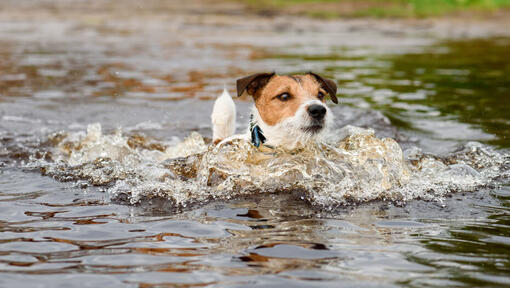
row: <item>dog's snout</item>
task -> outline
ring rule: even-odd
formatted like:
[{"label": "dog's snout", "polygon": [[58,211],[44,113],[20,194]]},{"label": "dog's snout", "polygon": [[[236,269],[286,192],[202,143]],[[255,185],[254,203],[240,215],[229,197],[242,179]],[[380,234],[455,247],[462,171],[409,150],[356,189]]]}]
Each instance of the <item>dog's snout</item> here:
[{"label": "dog's snout", "polygon": [[307,109],[309,115],[313,118],[317,120],[321,120],[323,119],[325,114],[326,114],[326,109],[323,105],[315,104],[314,105],[310,105]]}]

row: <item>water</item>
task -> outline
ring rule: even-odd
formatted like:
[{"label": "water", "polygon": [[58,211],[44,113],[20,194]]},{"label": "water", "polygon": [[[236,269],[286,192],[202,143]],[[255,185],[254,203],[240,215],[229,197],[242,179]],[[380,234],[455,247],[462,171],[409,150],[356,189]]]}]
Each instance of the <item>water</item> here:
[{"label": "water", "polygon": [[[0,286],[99,286],[118,287],[269,286],[273,287],[402,286],[509,286],[510,204],[508,141],[510,117],[508,110],[508,38],[470,39],[476,28],[446,37],[459,39],[446,41],[441,29],[358,22],[328,23],[259,18],[253,24],[229,5],[219,8],[223,12],[214,16],[199,6],[151,2],[140,9],[139,17],[125,16],[134,2],[122,7],[96,2],[78,9],[63,0],[52,5],[42,3],[28,7],[11,1],[2,12],[0,28],[0,172]],[[237,76],[276,68],[280,73],[313,70],[338,80],[341,104],[331,108],[336,117],[335,141],[314,145],[296,153],[277,150],[258,151],[241,140],[217,149],[209,148],[211,103],[226,83],[231,90]],[[238,133],[246,129],[250,99],[235,101],[240,115]]]},{"label": "water", "polygon": [[57,134],[49,137],[53,146],[46,150],[38,149],[24,167],[39,170],[43,174],[65,182],[71,181],[82,187],[90,185],[106,187],[105,192],[115,200],[122,199],[131,204],[143,203],[156,198],[167,200],[167,209],[181,209],[206,203],[212,200],[231,199],[245,195],[279,193],[288,193],[307,202],[313,206],[331,210],[339,206],[376,200],[387,200],[401,203],[414,199],[439,200],[449,193],[471,191],[494,184],[496,180],[510,176],[508,156],[475,142],[467,143],[463,149],[442,159],[422,152],[418,147],[412,147],[403,152],[397,142],[390,138],[378,139],[373,130],[359,128],[348,125],[328,133],[337,137],[324,142],[311,142],[305,147],[292,150],[266,147],[257,150],[246,137],[239,137],[217,146],[206,145],[202,136],[195,132],[178,144],[154,143],[147,144],[147,139],[140,136],[125,137],[119,129],[111,135],[103,135],[100,123],[88,125],[87,133]]}]

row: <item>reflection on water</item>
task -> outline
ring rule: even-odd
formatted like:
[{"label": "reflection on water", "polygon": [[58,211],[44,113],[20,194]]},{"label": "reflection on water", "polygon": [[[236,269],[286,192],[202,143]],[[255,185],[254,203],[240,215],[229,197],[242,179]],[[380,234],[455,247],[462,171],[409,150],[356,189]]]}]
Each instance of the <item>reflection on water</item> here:
[{"label": "reflection on water", "polygon": [[495,192],[491,195],[501,201],[501,206],[482,204],[474,205],[479,209],[485,210],[489,214],[487,218],[476,221],[465,220],[460,223],[453,223],[441,234],[422,238],[421,242],[427,250],[423,252],[408,256],[409,260],[432,268],[438,273],[429,279],[422,279],[408,282],[411,286],[434,285],[477,286],[506,286],[510,284],[508,276],[510,269],[508,261],[510,244],[509,239],[510,235],[508,229],[509,223],[510,192],[508,187],[501,191]]},{"label": "reflection on water", "polygon": [[[75,1],[7,1],[0,11],[0,247],[0,286],[84,287],[220,287],[261,286],[300,287],[489,286],[508,286],[510,241],[509,226],[510,191],[503,171],[509,171],[507,151],[470,142],[479,141],[497,148],[508,147],[508,77],[508,38],[435,42],[426,27],[396,25],[391,23],[295,21],[291,19],[248,18],[227,4],[215,7],[221,14],[211,15],[193,0],[185,8],[180,1],[122,1],[122,5],[93,0],[71,5]],[[374,129],[377,137],[397,139],[416,181],[407,192],[406,204],[388,201],[354,202],[330,211],[313,201],[341,198],[346,190],[332,189],[327,198],[315,199],[316,191],[308,191],[308,202],[292,193],[259,193],[229,194],[228,189],[216,191],[219,199],[177,211],[165,198],[152,198],[138,205],[117,205],[111,200],[113,189],[126,192],[154,192],[140,184],[159,185],[162,193],[170,191],[177,178],[184,185],[197,171],[192,153],[207,154],[209,147],[211,101],[221,89],[241,75],[276,69],[280,72],[313,70],[339,80],[341,104],[332,108],[340,126],[348,125]],[[206,196],[214,185],[182,193],[182,199]],[[210,184],[219,184],[232,169],[215,170]],[[250,101],[237,101],[240,117],[248,114]],[[376,186],[352,191],[383,191],[383,196],[399,197]],[[92,142],[97,145],[83,146],[88,127]],[[295,167],[309,163],[294,154]],[[377,166],[375,160],[366,167],[358,165],[358,172]],[[244,131],[247,118],[243,117],[237,131]],[[301,184],[310,185],[320,180],[306,178]],[[325,186],[338,180],[322,178]],[[43,168],[44,177],[32,167]],[[289,183],[281,180],[264,184]],[[179,154],[189,157],[172,159]]]},{"label": "reflection on water", "polygon": [[[396,57],[392,60],[392,71],[384,76],[378,75],[388,79],[380,85],[375,85],[376,89],[386,88],[396,92],[395,99],[392,104],[381,103],[380,107],[385,107],[403,121],[407,121],[406,113],[423,114],[427,117],[445,120],[454,120],[469,124],[484,131],[485,133],[496,136],[487,142],[502,147],[510,147],[510,124],[509,103],[506,99],[510,98],[510,61],[506,55],[510,48],[510,39],[504,38],[487,40],[483,39],[472,41],[452,41],[424,53],[416,54],[409,54]],[[397,85],[402,81],[410,78],[416,85]],[[434,127],[422,127],[418,121],[414,128],[430,129]],[[399,107],[398,103],[407,104]],[[457,133],[450,136],[456,138]]]},{"label": "reflection on water", "polygon": [[509,191],[505,189],[492,195],[500,199],[488,200],[489,193],[459,194],[445,200],[443,208],[432,202],[413,202],[403,208],[385,204],[373,204],[347,208],[330,214],[314,211],[283,195],[268,195],[235,200],[227,204],[219,202],[183,214],[171,215],[164,208],[151,211],[146,208],[110,204],[102,193],[90,189],[84,194],[82,189],[59,184],[48,178],[13,170],[4,171],[3,175],[17,180],[0,183],[1,190],[18,192],[2,192],[1,203],[3,214],[0,266],[3,284],[21,281],[31,284],[38,282],[52,285],[78,279],[89,282],[91,286],[107,282],[114,286],[133,284],[149,285],[246,285],[250,283],[333,286],[339,283],[369,285],[375,281],[382,285],[397,283],[412,287],[427,285],[462,285],[506,283],[508,270],[508,238],[505,220]]},{"label": "reflection on water", "polygon": [[510,48],[510,39],[506,38],[446,41],[414,52],[391,55],[360,57],[356,55],[351,56],[343,50],[330,54],[317,56],[289,55],[284,54],[276,56],[316,63],[322,63],[327,72],[333,77],[339,80],[339,93],[344,97],[343,102],[360,107],[371,107],[382,111],[391,119],[392,123],[406,129],[428,134],[432,139],[451,140],[477,140],[507,148],[510,147],[510,104],[507,100],[510,96],[510,61],[507,54]]}]

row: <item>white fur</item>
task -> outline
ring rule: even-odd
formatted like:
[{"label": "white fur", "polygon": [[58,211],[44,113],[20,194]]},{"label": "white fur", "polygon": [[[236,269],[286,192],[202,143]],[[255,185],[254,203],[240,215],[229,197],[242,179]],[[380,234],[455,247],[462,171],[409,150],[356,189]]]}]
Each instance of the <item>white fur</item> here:
[{"label": "white fur", "polygon": [[235,133],[236,117],[236,109],[235,104],[230,95],[226,89],[224,89],[220,97],[216,98],[211,116],[213,127],[213,141],[220,140],[227,138],[231,136]]},{"label": "white fur", "polygon": [[[266,139],[265,145],[289,149],[293,149],[301,146],[313,140],[323,140],[328,134],[329,128],[332,126],[334,117],[329,108],[321,102],[317,100],[310,100],[300,105],[294,116],[288,118],[274,125],[268,125],[262,119],[255,106],[252,107],[253,121],[257,123]],[[211,116],[213,127],[213,141],[220,140],[231,139],[235,132],[236,111],[234,103],[226,88],[222,94],[215,102]],[[307,107],[314,104],[323,105],[326,109],[325,121],[323,129],[317,133],[306,132],[303,129],[311,125],[312,121],[307,111]],[[248,129],[246,133],[232,138],[239,138],[250,139],[251,132]]]},{"label": "white fur", "polygon": [[[301,146],[313,140],[322,140],[328,133],[328,128],[332,126],[334,118],[329,108],[321,102],[317,100],[311,100],[300,105],[294,116],[286,119],[281,122],[271,126],[265,123],[260,116],[260,115],[254,105],[252,112],[255,120],[261,129],[263,134],[266,138],[265,145],[278,146],[289,149],[293,149]],[[314,104],[323,105],[326,109],[325,121],[323,129],[317,133],[305,132],[303,129],[311,125],[311,119],[307,111],[307,107]]]}]

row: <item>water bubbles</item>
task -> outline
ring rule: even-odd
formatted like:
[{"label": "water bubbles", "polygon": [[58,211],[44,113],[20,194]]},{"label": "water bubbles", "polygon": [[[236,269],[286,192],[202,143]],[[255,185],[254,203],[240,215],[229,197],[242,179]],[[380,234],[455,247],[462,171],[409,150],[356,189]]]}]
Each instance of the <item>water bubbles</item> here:
[{"label": "water bubbles", "polygon": [[113,198],[123,198],[133,205],[143,200],[162,198],[177,208],[206,203],[214,199],[228,199],[255,194],[288,193],[315,206],[330,210],[338,206],[377,200],[391,201],[399,204],[414,199],[439,200],[449,193],[460,191],[472,191],[493,183],[496,178],[509,176],[509,157],[478,143],[471,142],[452,154],[445,157],[425,154],[417,147],[412,147],[403,152],[397,142],[390,138],[380,139],[375,136],[373,130],[350,126],[338,129],[326,143],[311,143],[304,148],[290,151],[265,147],[258,149],[243,137],[234,138],[218,146],[208,146],[201,135],[194,132],[181,142],[171,144],[158,142],[139,135],[124,135],[120,129],[110,133],[104,133],[99,123],[88,125],[87,131],[62,134],[54,138],[46,160],[31,158],[31,165],[41,168],[42,173],[61,181],[74,181],[80,188],[89,185],[103,186]]},{"label": "water bubbles", "polygon": [[482,176],[476,170],[465,164],[461,163],[459,164],[455,164],[448,166],[448,168],[447,173],[451,175],[460,176],[472,177],[476,178]]}]

